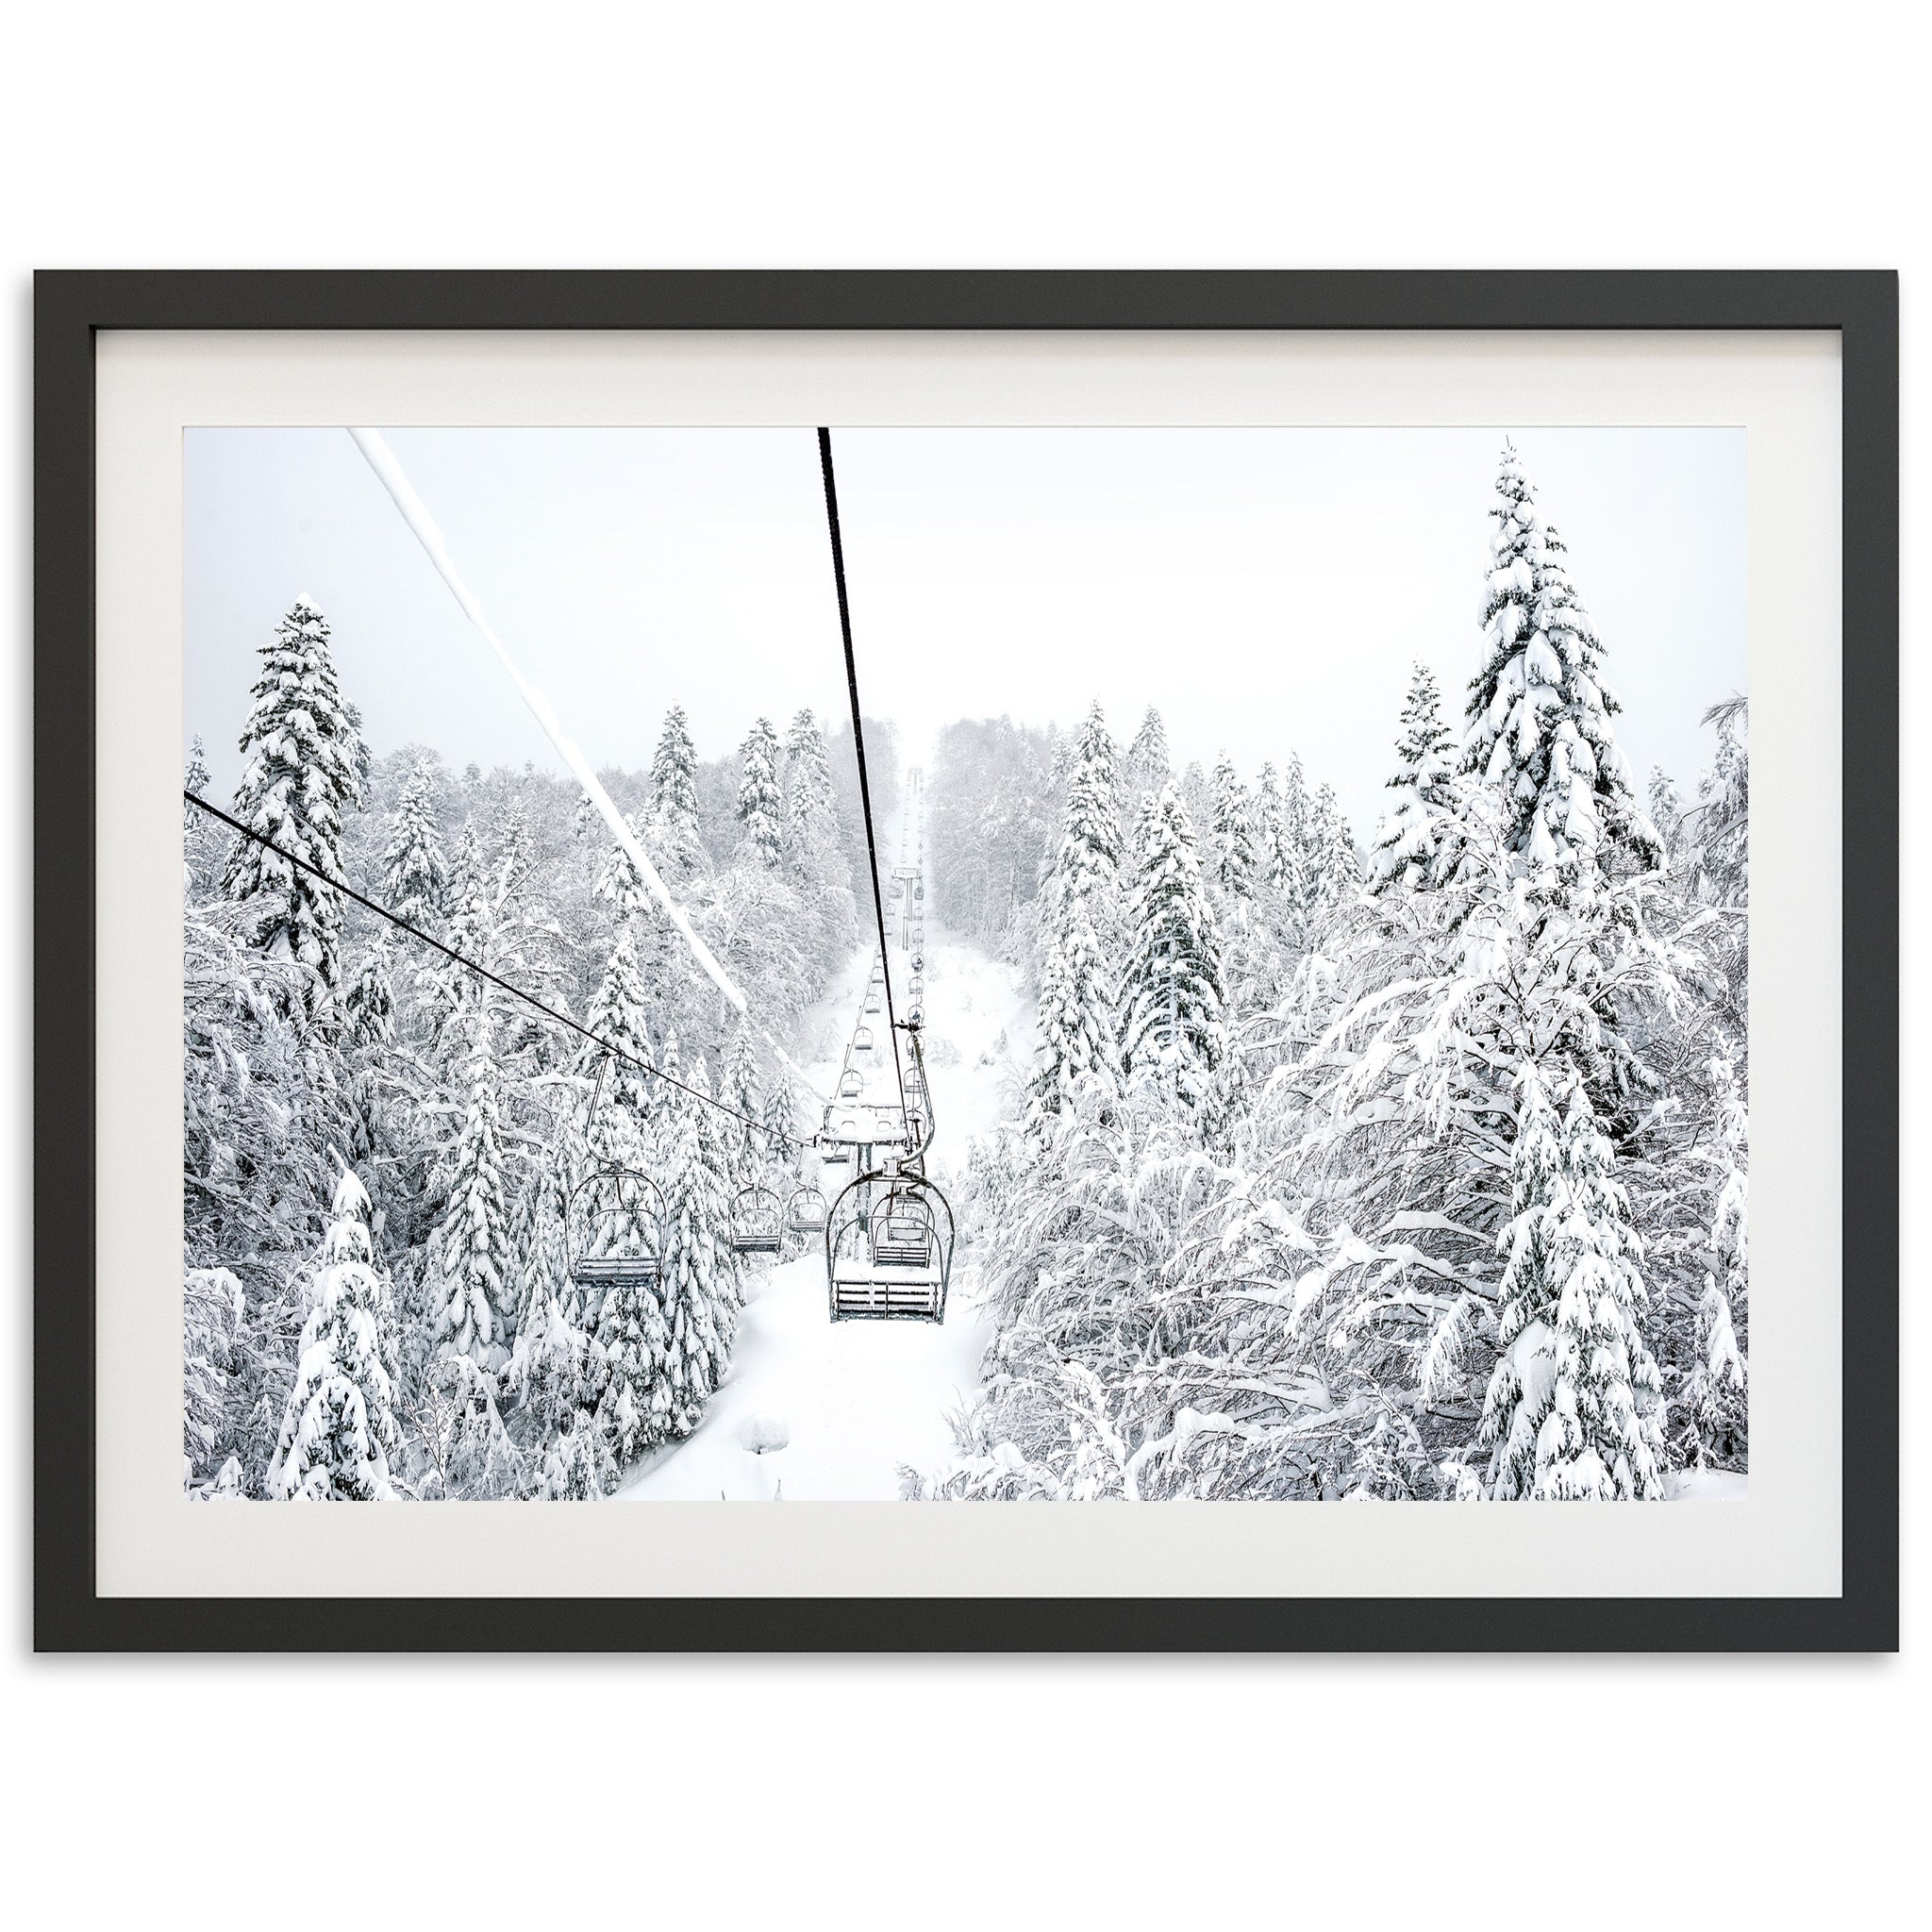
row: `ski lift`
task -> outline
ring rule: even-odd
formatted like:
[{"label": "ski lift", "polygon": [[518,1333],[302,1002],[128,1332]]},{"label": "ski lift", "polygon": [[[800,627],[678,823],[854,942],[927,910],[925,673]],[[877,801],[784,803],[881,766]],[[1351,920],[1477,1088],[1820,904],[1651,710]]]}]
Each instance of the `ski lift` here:
[{"label": "ski lift", "polygon": [[938,1188],[923,1176],[901,1169],[861,1174],[847,1186],[832,1208],[826,1225],[829,1314],[833,1322],[852,1319],[943,1321],[955,1237],[952,1210]]},{"label": "ski lift", "polygon": [[860,1095],[863,1090],[863,1077],[858,1069],[847,1067],[841,1076],[839,1089],[839,1098],[855,1098]]},{"label": "ski lift", "polygon": [[881,1011],[881,997],[877,991],[869,990],[863,1007],[863,1013],[867,1016],[876,1016]]},{"label": "ski lift", "polygon": [[913,942],[917,945],[923,945],[924,939],[924,931],[923,923],[915,924],[912,930]]},{"label": "ski lift", "polygon": [[783,1218],[778,1197],[755,1184],[741,1191],[732,1203],[730,1224],[730,1245],[739,1254],[778,1254],[781,1243]]},{"label": "ski lift", "polygon": [[823,1142],[819,1148],[822,1165],[827,1167],[844,1167],[852,1164],[853,1153],[852,1144],[835,1140]]},{"label": "ski lift", "polygon": [[924,895],[923,882],[915,884],[913,891],[913,897],[915,902],[923,902]]},{"label": "ski lift", "polygon": [[623,1285],[656,1284],[661,1275],[665,1205],[661,1192],[647,1175],[608,1161],[590,1171],[572,1191],[565,1206],[566,1244],[571,1278],[580,1286],[607,1288]]},{"label": "ski lift", "polygon": [[923,1000],[923,977],[916,972],[911,979],[908,991],[910,999],[915,1002]]},{"label": "ski lift", "polygon": [[852,1042],[854,1050],[859,1052],[871,1052],[874,1048],[874,1039],[872,1029],[862,1024],[856,1029]]},{"label": "ski lift", "polygon": [[824,1227],[827,1214],[827,1205],[824,1195],[818,1189],[808,1186],[801,1186],[791,1196],[786,1208],[786,1226],[791,1233],[801,1236],[821,1233]]},{"label": "ski lift", "polygon": [[915,1004],[909,1008],[907,1023],[909,1026],[917,1027],[923,1024],[923,1008]]},{"label": "ski lift", "polygon": [[913,974],[923,974],[924,966],[924,960],[923,952],[916,951],[911,955],[910,964]]}]

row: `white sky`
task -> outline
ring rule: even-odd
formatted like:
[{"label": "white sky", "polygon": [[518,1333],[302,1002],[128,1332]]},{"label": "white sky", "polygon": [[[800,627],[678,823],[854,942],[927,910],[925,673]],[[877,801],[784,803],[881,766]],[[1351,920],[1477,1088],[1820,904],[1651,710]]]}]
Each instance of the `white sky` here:
[{"label": "white sky", "polygon": [[[833,431],[860,689],[868,714],[897,718],[910,757],[949,719],[991,714],[1072,724],[1097,694],[1124,744],[1150,701],[1161,708],[1177,765],[1229,750],[1245,775],[1293,746],[1314,782],[1333,781],[1361,835],[1373,832],[1411,659],[1435,665],[1454,726],[1474,668],[1500,426],[1467,429],[883,429]],[[731,749],[759,710],[781,724],[807,703],[835,724],[848,714],[815,440],[810,429],[385,430],[488,616],[595,766],[646,764],[667,705],[686,705],[702,757]],[[330,620],[341,675],[378,755],[415,740],[437,747],[452,765],[558,761],[343,430],[191,429],[186,439],[186,733],[205,737],[217,794],[231,792],[257,648],[298,592]],[[1745,437],[1740,429],[1510,430],[1607,645],[1607,679],[1625,707],[1618,729],[1640,779],[1658,761],[1688,790],[1709,756],[1703,708],[1747,683]]]}]

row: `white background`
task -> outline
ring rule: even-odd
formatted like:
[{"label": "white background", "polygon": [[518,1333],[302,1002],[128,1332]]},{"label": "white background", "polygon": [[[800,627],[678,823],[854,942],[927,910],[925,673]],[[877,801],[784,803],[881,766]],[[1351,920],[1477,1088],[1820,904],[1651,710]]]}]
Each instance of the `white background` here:
[{"label": "white background", "polygon": [[[0,125],[8,366],[0,601],[13,633],[5,891],[22,915],[0,958],[8,1007],[0,1218],[8,1232],[8,1654],[0,1681],[9,1905],[25,1924],[416,1924],[481,1897],[498,1923],[782,1914],[788,1923],[1151,1923],[1224,1911],[1491,1924],[1525,1914],[1762,1925],[1893,1923],[1922,1824],[1925,1673],[1907,1478],[1906,1661],[30,1661],[26,1610],[28,286],[33,265],[1900,266],[1906,273],[1906,617],[1912,627],[1927,229],[1914,186],[1926,161],[1907,8],[1852,5],[1800,15],[1679,5],[1515,16],[1492,7],[1378,8],[1357,27],[1276,6],[864,8],[669,7],[380,8],[40,8],[8,30],[9,101]],[[854,1790],[916,1803],[930,1830],[879,1833],[853,1816]],[[364,1790],[376,1793],[355,1855],[329,1856]],[[1924,790],[1907,772],[1907,876],[1921,842]],[[1907,1018],[1907,1091],[1924,1087],[1924,1031]],[[1923,689],[1907,649],[1907,742],[1922,741]],[[1917,1357],[1916,1252],[1907,1250],[1906,1360]],[[1919,967],[1924,916],[1907,902],[1907,974]],[[1908,1472],[1924,1409],[1924,1374],[1906,1416]],[[1923,1163],[1907,1121],[1907,1197]]]}]

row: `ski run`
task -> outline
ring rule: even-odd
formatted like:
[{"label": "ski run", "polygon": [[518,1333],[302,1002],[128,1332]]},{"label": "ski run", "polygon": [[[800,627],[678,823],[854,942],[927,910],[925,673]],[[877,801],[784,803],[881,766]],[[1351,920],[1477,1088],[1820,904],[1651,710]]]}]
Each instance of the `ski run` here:
[{"label": "ski run", "polygon": [[[1740,1500],[1748,1472],[1748,710],[1742,693],[1708,711],[1701,774],[1634,773],[1620,743],[1615,654],[1518,451],[1505,447],[1489,498],[1490,560],[1459,692],[1420,662],[1390,724],[1384,807],[1371,826],[1348,823],[1313,719],[1257,769],[1168,738],[1157,693],[1133,718],[960,719],[917,745],[868,714],[869,824],[850,721],[751,716],[706,758],[670,691],[647,767],[454,771],[433,746],[370,747],[324,613],[304,596],[266,618],[233,798],[214,800],[197,740],[184,804],[184,1488],[203,1500]],[[878,893],[901,1053],[879,1005]]]}]

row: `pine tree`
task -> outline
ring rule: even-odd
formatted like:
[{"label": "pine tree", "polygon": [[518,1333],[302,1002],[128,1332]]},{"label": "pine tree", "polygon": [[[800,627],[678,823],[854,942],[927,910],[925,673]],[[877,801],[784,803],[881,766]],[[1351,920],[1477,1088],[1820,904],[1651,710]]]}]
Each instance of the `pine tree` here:
[{"label": "pine tree", "polygon": [[1249,797],[1228,755],[1224,751],[1214,770],[1214,812],[1212,825],[1215,874],[1218,884],[1235,900],[1251,898],[1257,860]]},{"label": "pine tree", "polygon": [[1362,883],[1361,864],[1355,841],[1332,787],[1325,782],[1318,789],[1309,815],[1308,838],[1313,856],[1307,873],[1318,902],[1336,905],[1351,895]]},{"label": "pine tree", "polygon": [[1118,1092],[1121,1081],[1117,999],[1098,939],[1088,917],[1085,899],[1074,891],[1058,894],[1045,950],[1038,1008],[1039,1044],[1029,1088],[1029,1125],[1036,1136],[1043,1134],[1049,1118],[1060,1112],[1083,1079],[1098,1079],[1107,1091]]},{"label": "pine tree", "polygon": [[[728,1366],[739,1302],[736,1257],[729,1244],[729,1194],[722,1138],[704,1117],[713,1112],[693,1095],[678,1094],[666,1109],[666,1231],[662,1307],[667,1335],[661,1391],[654,1392],[654,1408],[664,1416],[666,1432],[675,1441],[694,1431]],[[687,1081],[698,1095],[709,1096],[703,1060],[694,1057]]]},{"label": "pine tree", "polygon": [[632,924],[626,921],[620,927],[602,980],[591,1001],[586,1023],[591,1032],[613,1052],[586,1044],[578,1071],[596,1084],[595,1108],[589,1129],[590,1152],[598,1160],[634,1168],[641,1163],[658,1110],[655,1080],[644,1068],[661,1063],[654,1057],[647,1029],[647,990],[637,962]]},{"label": "pine tree", "polygon": [[793,1097],[783,1077],[774,1081],[766,1091],[760,1109],[761,1141],[766,1157],[775,1173],[789,1181],[795,1178],[793,1140],[797,1132]]},{"label": "pine tree", "polygon": [[[198,733],[192,738],[189,757],[185,774],[185,790],[202,798],[208,798],[211,781],[207,762],[204,741]],[[193,808],[186,806],[184,801],[184,811],[192,812]]]},{"label": "pine tree", "polygon": [[1674,783],[1661,766],[1653,764],[1647,789],[1647,811],[1653,829],[1657,832],[1661,852],[1668,860],[1675,852],[1683,812],[1681,797]]},{"label": "pine tree", "polygon": [[390,940],[385,928],[369,946],[343,997],[346,1034],[344,1044],[375,1049],[389,1045],[395,1038],[395,998],[392,982]]},{"label": "pine tree", "polygon": [[298,598],[260,653],[262,660],[240,745],[245,763],[233,815],[280,850],[275,851],[252,839],[237,839],[223,879],[225,896],[249,908],[242,941],[275,957],[293,959],[316,975],[305,988],[305,1004],[313,1012],[317,987],[331,991],[339,983],[342,908],[339,891],[289,862],[299,858],[331,878],[342,877],[342,816],[360,797],[361,745],[351,712],[339,689],[325,620],[304,599]]},{"label": "pine tree", "polygon": [[1105,930],[1114,923],[1114,903],[1123,852],[1117,796],[1116,756],[1099,704],[1094,701],[1069,752],[1063,834],[1053,868],[1056,891],[1081,898],[1096,929]]},{"label": "pine tree", "polygon": [[1139,828],[1140,852],[1130,920],[1131,940],[1123,997],[1127,1013],[1123,1057],[1129,1074],[1152,1073],[1165,1090],[1197,1112],[1212,1104],[1217,1075],[1227,1054],[1223,1016],[1225,995],[1220,935],[1203,883],[1191,820],[1175,788],[1172,784],[1144,808]]},{"label": "pine tree", "polygon": [[1736,1063],[1728,1050],[1711,1057],[1707,1069],[1716,1102],[1716,1135],[1704,1162],[1710,1175],[1709,1267],[1705,1274],[1696,1327],[1696,1354],[1673,1403],[1679,1419],[1674,1440],[1682,1461],[1694,1467],[1744,1468],[1747,1449],[1747,1390],[1746,1340],[1740,1329],[1748,1319],[1748,1112],[1738,1080]]},{"label": "pine tree", "polygon": [[1293,908],[1301,908],[1306,891],[1299,841],[1291,824],[1287,803],[1274,763],[1266,761],[1259,770],[1254,806],[1257,865],[1263,881]]},{"label": "pine tree", "polygon": [[1442,832],[1441,816],[1449,805],[1449,781],[1454,744],[1441,718],[1440,691],[1433,671],[1419,659],[1413,666],[1396,749],[1396,769],[1386,784],[1392,794],[1389,813],[1376,836],[1369,874],[1375,891],[1395,883],[1410,889],[1424,888],[1434,880],[1438,849]]},{"label": "pine tree", "polygon": [[778,778],[779,743],[771,721],[759,716],[741,749],[741,776],[736,814],[744,827],[744,840],[758,864],[776,869],[782,858],[785,808]]},{"label": "pine tree", "polygon": [[[592,888],[593,897],[613,907],[620,921],[636,920],[640,914],[650,916],[654,902],[641,874],[625,848],[612,843]],[[635,813],[624,820],[641,846],[647,843],[645,832]]]},{"label": "pine tree", "polygon": [[731,1043],[720,1080],[719,1098],[745,1119],[719,1116],[727,1146],[729,1181],[733,1194],[746,1188],[764,1185],[767,1170],[776,1163],[761,1123],[766,1101],[749,1024],[741,1019],[733,1029]]},{"label": "pine tree", "polygon": [[1600,641],[1568,575],[1563,547],[1554,528],[1543,524],[1513,448],[1506,445],[1499,473],[1484,625],[1487,655],[1470,687],[1459,770],[1483,778],[1504,800],[1510,845],[1533,874],[1549,878],[1560,890],[1591,893],[1601,888],[1604,866],[1613,859],[1643,870],[1657,862],[1657,840],[1639,806],[1610,722],[1621,708],[1602,680]]},{"label": "pine tree", "polygon": [[1312,900],[1319,885],[1316,872],[1321,857],[1314,839],[1313,802],[1307,791],[1299,755],[1290,750],[1283,767],[1281,825],[1284,841],[1295,858],[1294,870],[1300,881],[1299,889],[1305,904]]},{"label": "pine tree", "polygon": [[807,842],[807,833],[819,837],[831,824],[835,810],[835,794],[824,735],[809,708],[801,708],[794,718],[784,747],[788,834],[795,851]]},{"label": "pine tree", "polygon": [[1701,780],[1696,816],[1694,872],[1697,888],[1709,903],[1741,910],[1748,903],[1748,799],[1747,704],[1741,696],[1711,708],[1703,721],[1717,727],[1718,748],[1711,771]]},{"label": "pine tree", "polygon": [[[444,896],[444,937],[448,945],[465,960],[486,965],[495,921],[475,820],[465,818]],[[469,966],[441,956],[419,974],[419,985],[427,992],[439,1059],[467,1055],[474,1029],[460,1018],[481,1005],[485,984]]]},{"label": "pine tree", "polygon": [[1164,791],[1173,778],[1169,749],[1163,723],[1157,708],[1149,706],[1128,753],[1128,775],[1131,796],[1136,808],[1141,799]]},{"label": "pine tree", "polygon": [[469,1101],[462,1132],[449,1166],[446,1191],[448,1206],[435,1240],[439,1290],[438,1334],[447,1352],[466,1356],[486,1371],[502,1366],[510,1336],[516,1285],[500,1141],[498,1070],[489,1043],[487,1008],[479,1009],[469,1066]]},{"label": "pine tree", "polygon": [[429,774],[425,766],[418,766],[409,778],[391,821],[391,838],[382,861],[380,889],[384,904],[398,917],[436,934],[449,908],[450,875],[443,851]]},{"label": "pine tree", "polygon": [[1528,1061],[1518,1078],[1518,1127],[1512,1154],[1512,1216],[1507,1234],[1510,1255],[1500,1288],[1499,1337],[1504,1348],[1487,1393],[1480,1440],[1493,1447],[1489,1488],[1497,1499],[1654,1499],[1661,1496],[1660,1381],[1639,1324],[1646,1295],[1637,1265],[1642,1254],[1624,1190],[1611,1174],[1611,1150],[1581,1081],[1573,1082],[1561,1129],[1538,1069]]},{"label": "pine tree", "polygon": [[696,754],[684,709],[675,705],[667,713],[651,769],[653,791],[652,831],[657,855],[671,872],[688,876],[703,869],[706,855],[699,822],[696,788]]},{"label": "pine tree", "polygon": [[313,1284],[312,1306],[302,1331],[295,1374],[268,1475],[269,1494],[285,1499],[325,1501],[392,1501],[390,1460],[400,1441],[392,1409],[395,1363],[384,1346],[385,1313],[391,1297],[387,1277],[375,1266],[367,1193],[352,1171],[344,1169],[335,1193],[323,1260]]},{"label": "pine tree", "polygon": [[514,1249],[518,1259],[519,1288],[514,1346],[503,1374],[503,1386],[533,1425],[537,1441],[547,1441],[572,1421],[591,1374],[591,1344],[577,1289],[570,1274],[566,1220],[567,1197],[565,1158],[554,1148],[538,1160],[518,1203]]}]

